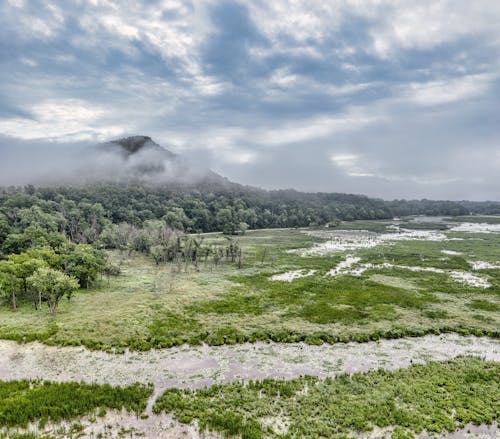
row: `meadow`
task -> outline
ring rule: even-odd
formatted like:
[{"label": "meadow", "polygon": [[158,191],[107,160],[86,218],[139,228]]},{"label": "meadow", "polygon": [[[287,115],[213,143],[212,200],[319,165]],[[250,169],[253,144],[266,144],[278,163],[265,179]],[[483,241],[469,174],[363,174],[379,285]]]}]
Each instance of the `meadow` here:
[{"label": "meadow", "polygon": [[[82,289],[68,301],[62,301],[57,316],[34,311],[29,303],[21,303],[17,311],[0,307],[0,338],[22,341],[38,340],[48,344],[67,345],[84,345],[92,349],[110,350],[164,348],[185,343],[214,345],[271,340],[282,342],[305,341],[312,344],[372,340],[448,332],[498,337],[500,324],[500,271],[497,267],[500,233],[457,232],[444,229],[442,223],[405,222],[399,225],[405,233],[424,233],[410,239],[393,240],[379,237],[392,237],[394,224],[390,221],[357,221],[341,224],[337,229],[281,229],[253,231],[235,238],[243,250],[242,268],[226,263],[201,262],[198,266],[170,263],[156,264],[151,258],[141,254],[115,251],[109,253],[113,262],[121,267],[122,274],[115,278],[103,279],[90,289]],[[348,246],[342,251],[315,251],[327,242]],[[216,233],[203,235],[206,243],[224,243],[228,238]],[[287,273],[300,273],[293,281],[272,280]],[[484,281],[488,287],[471,284],[469,276]],[[483,266],[475,271],[471,266],[474,262]],[[363,245],[365,236],[373,245]],[[349,267],[349,257],[358,261]],[[328,274],[340,266],[335,275]],[[358,234],[363,237],[360,247]]]}]

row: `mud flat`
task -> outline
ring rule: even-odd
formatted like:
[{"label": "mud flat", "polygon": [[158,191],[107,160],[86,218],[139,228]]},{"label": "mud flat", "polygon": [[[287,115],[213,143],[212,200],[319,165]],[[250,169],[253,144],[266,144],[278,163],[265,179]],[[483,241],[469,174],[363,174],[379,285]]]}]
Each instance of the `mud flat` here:
[{"label": "mud flat", "polygon": [[136,382],[152,382],[155,386],[155,395],[171,387],[186,388],[198,388],[217,383],[223,383],[239,380],[253,380],[267,378],[292,378],[307,374],[324,377],[370,370],[379,368],[394,369],[407,367],[414,363],[421,363],[432,360],[444,361],[459,356],[474,356],[493,361],[500,361],[500,341],[485,337],[461,336],[454,333],[374,342],[313,346],[302,343],[285,344],[271,343],[261,343],[234,345],[193,347],[189,346],[143,352],[126,352],[122,354],[114,354],[98,351],[91,351],[82,347],[57,347],[34,343],[20,344],[10,341],[0,340],[0,380],[39,379],[55,381],[79,381],[126,385]]}]

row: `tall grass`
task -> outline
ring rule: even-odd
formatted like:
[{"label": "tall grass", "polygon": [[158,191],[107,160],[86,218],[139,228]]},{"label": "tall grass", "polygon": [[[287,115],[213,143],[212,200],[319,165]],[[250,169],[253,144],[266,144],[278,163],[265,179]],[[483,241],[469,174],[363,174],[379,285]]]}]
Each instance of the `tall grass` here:
[{"label": "tall grass", "polygon": [[27,427],[28,423],[38,421],[42,424],[49,420],[56,422],[65,419],[69,419],[87,414],[99,408],[119,409],[124,408],[130,411],[140,412],[144,410],[148,399],[152,393],[152,386],[137,384],[126,387],[113,387],[109,385],[104,385],[77,383],[62,383],[22,380],[23,381],[0,382],[0,426],[13,427],[17,426]]},{"label": "tall grass", "polygon": [[[239,436],[249,439],[269,437],[307,438],[352,436],[355,432],[367,432],[376,428],[394,430],[393,437],[408,437],[425,432],[434,435],[455,431],[468,423],[479,424],[490,424],[500,418],[500,405],[497,400],[500,393],[500,364],[471,358],[461,358],[446,362],[431,362],[425,365],[416,365],[407,369],[395,371],[380,370],[328,379],[305,377],[292,380],[267,379],[257,382],[218,385],[199,390],[169,390],[158,399],[154,407],[155,412],[172,412],[179,421],[185,423],[198,422],[201,431],[207,429],[219,432],[228,437]],[[280,436],[283,429],[287,432]]]}]

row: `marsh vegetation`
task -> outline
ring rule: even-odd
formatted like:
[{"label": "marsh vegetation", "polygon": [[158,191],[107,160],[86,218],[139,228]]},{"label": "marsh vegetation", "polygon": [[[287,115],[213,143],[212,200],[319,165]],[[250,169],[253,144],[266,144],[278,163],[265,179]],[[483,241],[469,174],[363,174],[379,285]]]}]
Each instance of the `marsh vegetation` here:
[{"label": "marsh vegetation", "polygon": [[[498,337],[500,272],[497,267],[500,234],[438,231],[440,239],[422,240],[421,234],[403,240],[397,231],[391,230],[392,222],[359,222],[355,225],[361,232],[349,231],[348,242],[366,241],[367,229],[373,238],[370,245],[344,251],[328,251],[321,254],[306,254],[310,249],[323,248],[327,242],[338,242],[346,233],[338,229],[311,233],[304,230],[280,230],[254,231],[229,241],[223,235],[211,234],[203,236],[204,246],[223,249],[229,245],[242,250],[244,257],[240,265],[233,263],[231,253],[226,251],[218,264],[212,257],[187,265],[174,260],[156,263],[153,257],[135,251],[117,250],[107,252],[109,263],[120,267],[121,275],[96,280],[93,285],[74,294],[70,301],[61,301],[56,319],[47,314],[33,312],[31,302],[20,302],[16,312],[1,306],[0,337],[21,341],[39,340],[49,344],[78,345],[107,350],[164,348],[185,343],[196,344],[204,342],[212,345],[271,340],[281,342],[334,343],[340,341],[362,341],[447,332]],[[275,280],[288,272],[302,272],[308,276],[297,276],[291,282]],[[350,259],[356,262],[332,276],[331,272]],[[371,243],[378,236],[385,236],[383,242]],[[470,279],[481,279],[482,284],[469,283]]]},{"label": "marsh vegetation", "polygon": [[[78,419],[100,410],[133,410],[148,416],[156,416],[149,411],[160,390],[169,389],[157,402],[154,409],[202,431],[246,437],[327,437],[360,435],[378,428],[383,436],[404,437],[419,433],[438,434],[459,429],[466,424],[490,424],[498,419],[493,394],[498,393],[497,340],[500,334],[500,238],[496,217],[456,221],[452,218],[333,222],[330,226],[287,229],[247,230],[241,225],[238,236],[216,233],[189,233],[177,210],[161,219],[148,219],[135,224],[109,222],[96,205],[84,205],[83,214],[67,224],[68,212],[57,222],[53,215],[43,215],[43,209],[17,208],[2,247],[7,252],[0,264],[0,284],[5,302],[0,307],[0,338],[26,343],[25,349],[9,355],[8,368],[17,368],[18,375],[5,372],[7,393],[4,426],[10,426]],[[491,361],[455,358],[459,355],[474,355],[493,342]],[[410,352],[402,359],[387,347],[388,339],[400,340]],[[51,401],[54,394],[67,391],[74,394],[84,393],[73,409],[69,400]],[[443,350],[423,348],[426,338],[444,333]],[[29,401],[36,405],[28,410],[32,417],[23,418],[13,410]],[[353,349],[361,359],[348,362],[349,342],[366,342]],[[33,341],[55,346],[37,358]],[[451,361],[431,363],[399,371],[392,369],[434,359]],[[340,372],[370,371],[363,375],[335,378]],[[33,376],[25,366],[37,363],[41,374]],[[153,381],[157,394],[144,405],[153,390],[146,384]],[[135,375],[144,384],[131,388],[114,386],[132,386]],[[47,224],[32,227],[28,224],[36,218]],[[380,354],[372,358],[365,350],[369,347]],[[178,362],[193,362],[185,371]],[[417,395],[413,406],[408,402],[410,395]],[[367,399],[375,402],[371,408],[363,404]],[[50,382],[18,380],[42,378]],[[415,344],[404,340],[414,336]],[[278,362],[268,362],[274,354]],[[102,374],[94,370],[100,363]],[[370,370],[382,366],[386,371]]]}]

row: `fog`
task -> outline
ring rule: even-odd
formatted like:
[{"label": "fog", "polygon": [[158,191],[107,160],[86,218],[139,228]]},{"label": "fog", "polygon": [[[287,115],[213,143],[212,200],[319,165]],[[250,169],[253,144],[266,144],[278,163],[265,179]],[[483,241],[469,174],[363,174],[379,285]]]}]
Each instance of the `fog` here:
[{"label": "fog", "polygon": [[176,156],[155,144],[147,145],[131,155],[118,144],[89,142],[67,143],[36,141],[24,141],[3,136],[0,139],[0,186],[72,184],[76,185],[100,182],[137,182],[149,184],[158,184],[175,181],[184,183],[195,182],[207,175],[211,171],[190,160]]}]

